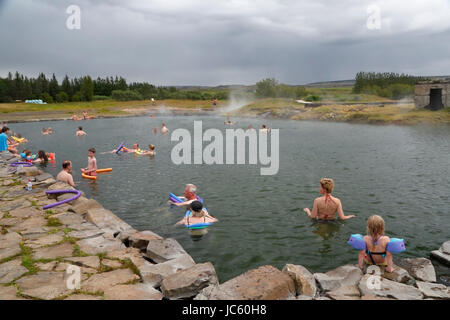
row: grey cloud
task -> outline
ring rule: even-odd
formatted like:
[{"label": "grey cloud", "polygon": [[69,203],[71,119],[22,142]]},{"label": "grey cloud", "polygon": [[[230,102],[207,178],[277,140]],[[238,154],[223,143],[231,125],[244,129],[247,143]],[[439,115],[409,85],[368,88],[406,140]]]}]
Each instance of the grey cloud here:
[{"label": "grey cloud", "polygon": [[[254,1],[236,0],[222,1],[184,0],[158,1],[78,0],[4,1],[0,1],[0,75],[4,76],[7,71],[17,71],[33,76],[42,71],[50,75],[53,71],[61,79],[66,72],[70,76],[90,75],[95,76],[123,75],[128,81],[147,81],[160,85],[196,84],[201,85],[236,84],[251,84],[265,77],[274,77],[283,82],[293,84],[351,78],[360,70],[407,72],[415,74],[449,74],[450,60],[446,57],[449,50],[449,23],[444,18],[450,7],[440,0],[428,1],[429,10],[439,10],[434,19],[427,15],[426,6],[414,1],[418,9],[411,8],[410,1],[321,1],[270,0]],[[366,7],[372,3],[379,3],[383,20],[381,30],[368,30],[365,25],[367,18]],[[67,30],[64,24],[68,16],[65,11],[71,3],[81,6],[81,30]]]}]

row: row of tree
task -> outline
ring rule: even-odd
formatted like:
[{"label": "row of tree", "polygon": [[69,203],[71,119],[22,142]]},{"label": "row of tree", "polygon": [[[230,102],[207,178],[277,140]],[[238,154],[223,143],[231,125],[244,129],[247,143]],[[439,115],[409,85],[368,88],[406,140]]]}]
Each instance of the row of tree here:
[{"label": "row of tree", "polygon": [[29,78],[16,72],[14,77],[10,72],[6,78],[0,78],[0,102],[11,102],[19,100],[22,101],[29,99],[41,99],[48,103],[56,102],[79,101],[88,101],[112,98],[118,100],[139,100],[155,98],[156,99],[189,99],[198,100],[227,99],[228,95],[228,90],[213,91],[212,90],[202,91],[188,91],[180,90],[175,87],[157,87],[146,82],[135,82],[128,84],[123,77],[114,77],[98,78],[94,80],[89,76],[71,79],[66,75],[60,84],[54,75],[49,79],[41,72],[37,78]]},{"label": "row of tree", "polygon": [[414,92],[414,85],[419,81],[428,80],[425,78],[405,74],[391,73],[359,72],[355,78],[355,84],[353,88],[354,93],[374,94],[380,96],[393,99],[399,99],[412,96]]}]

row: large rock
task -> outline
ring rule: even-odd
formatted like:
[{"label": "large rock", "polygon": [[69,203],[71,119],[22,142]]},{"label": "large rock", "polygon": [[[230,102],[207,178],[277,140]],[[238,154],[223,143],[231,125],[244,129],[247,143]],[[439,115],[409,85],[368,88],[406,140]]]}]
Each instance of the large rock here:
[{"label": "large rock", "polygon": [[80,250],[88,254],[93,255],[101,253],[105,253],[108,251],[120,249],[125,247],[123,243],[117,239],[107,239],[101,235],[97,237],[84,239],[77,242],[80,248]]},{"label": "large rock", "polygon": [[32,229],[42,227],[46,225],[47,224],[47,220],[41,216],[36,216],[38,217],[32,217],[21,222],[11,227],[11,230],[19,232],[21,231],[25,231],[29,229]]},{"label": "large rock", "polygon": [[8,248],[19,244],[22,240],[22,238],[18,233],[14,232],[10,232],[4,235],[0,234],[0,249]]},{"label": "large rock", "polygon": [[195,300],[282,300],[295,298],[295,284],[291,277],[272,266],[268,265],[250,270],[218,286],[210,286],[202,290],[195,298]]},{"label": "large rock", "polygon": [[99,209],[103,208],[100,203],[93,199],[87,199],[84,197],[80,197],[81,198],[77,199],[77,202],[68,210],[74,212],[81,215],[86,214],[89,209]]},{"label": "large rock", "polygon": [[432,250],[430,254],[431,258],[432,258],[447,266],[450,266],[450,254],[443,253],[441,250],[434,250],[433,252]]},{"label": "large rock", "polygon": [[27,246],[33,249],[40,248],[40,247],[54,245],[60,242],[64,239],[63,234],[62,232],[59,233],[46,235],[42,237],[38,238],[34,240],[27,240],[25,243]]},{"label": "large rock", "polygon": [[22,266],[21,261],[21,259],[17,259],[6,262],[2,264],[0,264],[0,284],[5,284],[10,282],[28,272],[28,271],[29,270]]},{"label": "large rock", "polygon": [[355,285],[350,285],[346,286],[342,286],[335,290],[330,291],[326,293],[327,296],[334,300],[358,300],[360,297],[360,292],[357,286]]},{"label": "large rock", "polygon": [[3,201],[2,199],[0,206],[0,210],[3,211],[8,212],[18,208],[30,207],[31,206],[31,202],[28,201],[23,199],[17,199],[19,200],[7,201]]},{"label": "large rock", "polygon": [[440,248],[440,251],[446,254],[450,254],[450,240],[445,242],[444,242]]},{"label": "large rock", "polygon": [[449,287],[445,286],[445,285],[426,282],[418,281],[417,280],[416,284],[418,288],[422,293],[425,297],[429,298],[440,299],[446,299],[450,300],[450,292]]},{"label": "large rock", "polygon": [[385,271],[385,269],[381,276],[386,279],[402,283],[409,285],[414,285],[415,281],[413,277],[408,273],[408,271],[398,266],[394,265],[394,271],[390,273]]},{"label": "large rock", "polygon": [[2,260],[9,257],[15,256],[21,253],[21,249],[19,245],[17,243],[16,245],[12,245],[11,247],[0,249],[0,260]]},{"label": "large rock", "polygon": [[141,251],[145,251],[147,247],[150,240],[160,240],[164,239],[160,236],[156,234],[151,231],[144,231],[140,232],[137,232],[133,234],[128,237],[129,246],[137,248],[141,250]]},{"label": "large rock", "polygon": [[106,232],[112,236],[123,231],[132,229],[132,227],[117,217],[115,214],[108,210],[103,208],[98,208],[92,209],[87,210],[86,217],[87,220]]},{"label": "large rock", "polygon": [[316,282],[313,274],[309,272],[306,268],[300,265],[286,264],[282,271],[291,277],[294,281],[297,295],[301,295],[313,297],[315,296],[317,291]]},{"label": "large rock", "polygon": [[35,177],[37,182],[42,182],[49,179],[53,179],[53,176],[51,174],[47,173],[44,173]]},{"label": "large rock", "polygon": [[160,291],[154,289],[151,285],[145,284],[137,284],[133,285],[118,285],[109,288],[104,291],[105,299],[108,300],[161,300],[163,296]]},{"label": "large rock", "polygon": [[37,274],[24,277],[16,281],[22,295],[28,296],[34,298],[48,300],[52,299],[71,293],[73,290],[68,289],[65,273],[61,272],[38,272]]},{"label": "large rock", "polygon": [[[369,295],[379,297],[383,297],[392,298],[400,300],[415,300],[422,299],[423,297],[422,293],[415,287],[396,282],[382,278],[382,277],[366,274],[359,282],[358,286],[362,296]],[[376,277],[371,279],[370,277]]]},{"label": "large rock", "polygon": [[55,259],[61,257],[71,257],[73,254],[73,246],[70,242],[66,242],[55,246],[47,247],[40,248],[35,250],[35,251],[32,255],[34,260],[45,259]]},{"label": "large rock", "polygon": [[135,274],[129,269],[120,269],[112,271],[101,273],[93,275],[87,280],[83,283],[81,287],[83,291],[94,292],[99,292],[107,290],[109,288],[119,284],[125,284],[137,280],[139,280],[139,276]]},{"label": "large rock", "polygon": [[195,264],[194,260],[187,254],[176,257],[177,258],[164,262],[165,263],[151,264],[146,261],[141,265],[137,266],[142,277],[144,282],[150,284],[155,287],[159,286],[162,280],[166,277],[181,271],[187,269]]},{"label": "large rock", "polygon": [[[57,181],[57,182],[48,187],[48,190],[74,190],[76,189],[66,183],[61,181]],[[48,194],[47,196],[53,197],[55,194]]]},{"label": "large rock", "polygon": [[19,218],[23,219],[31,217],[41,216],[42,215],[42,211],[32,207],[27,207],[25,208],[18,208],[13,210],[9,212],[9,215],[15,218]]},{"label": "large rock", "polygon": [[100,266],[100,260],[98,256],[88,256],[84,257],[75,257],[65,258],[64,260],[70,261],[71,262],[76,265],[81,267],[85,267],[94,269],[98,269]]},{"label": "large rock", "polygon": [[37,167],[31,166],[33,167],[22,167],[17,169],[16,174],[21,175],[23,175],[27,177],[34,176],[38,176],[42,174],[44,172],[40,171]]},{"label": "large rock", "polygon": [[0,300],[26,300],[22,298],[21,298],[17,295],[17,291],[16,287],[12,286],[6,286],[8,287],[0,286]]},{"label": "large rock", "polygon": [[93,224],[89,222],[84,222],[80,224],[72,224],[68,226],[72,231],[68,233],[68,236],[79,239],[94,238],[103,235],[105,232]]},{"label": "large rock", "polygon": [[409,274],[418,280],[428,282],[436,282],[436,275],[434,267],[429,259],[423,258],[407,258],[396,262],[396,264],[403,268],[407,270]]},{"label": "large rock", "polygon": [[324,291],[330,291],[335,290],[342,286],[357,285],[362,277],[362,272],[360,268],[356,266],[352,265],[345,265],[330,271],[326,273],[315,273],[314,276],[320,287]]},{"label": "large rock", "polygon": [[4,219],[0,219],[0,226],[7,227],[11,227],[16,225],[22,222],[23,220],[19,218],[2,218]]},{"label": "large rock", "polygon": [[171,299],[178,299],[196,296],[202,289],[210,285],[214,285],[218,284],[218,279],[213,265],[209,262],[205,263],[197,264],[187,269],[168,276],[164,278],[161,284],[161,289],[163,293],[164,297]]},{"label": "large rock", "polygon": [[171,238],[165,239],[153,239],[148,241],[148,245],[146,251],[146,256],[151,259],[157,263],[162,263],[172,259],[174,259],[182,255],[187,254],[185,250],[182,247],[176,240]]},{"label": "large rock", "polygon": [[57,215],[52,215],[53,218],[57,218],[62,224],[67,225],[82,224],[84,220],[82,216],[75,213],[63,212],[65,213],[55,214]]},{"label": "large rock", "polygon": [[82,294],[73,294],[63,300],[103,300],[101,296],[92,295]]}]

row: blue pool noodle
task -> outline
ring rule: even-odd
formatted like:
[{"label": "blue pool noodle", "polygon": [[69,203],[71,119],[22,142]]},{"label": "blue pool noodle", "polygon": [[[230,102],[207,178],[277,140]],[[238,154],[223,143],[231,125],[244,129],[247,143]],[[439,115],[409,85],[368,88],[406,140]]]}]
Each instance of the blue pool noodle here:
[{"label": "blue pool noodle", "polygon": [[181,203],[184,201],[182,200],[172,193],[170,193],[169,198],[172,201],[177,203]]}]

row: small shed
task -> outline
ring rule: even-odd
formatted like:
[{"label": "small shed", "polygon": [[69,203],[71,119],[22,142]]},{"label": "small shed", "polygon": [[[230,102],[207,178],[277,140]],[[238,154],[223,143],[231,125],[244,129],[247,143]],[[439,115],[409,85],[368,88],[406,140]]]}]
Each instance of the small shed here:
[{"label": "small shed", "polygon": [[432,110],[437,110],[450,107],[450,80],[442,80],[428,81],[418,82],[415,86],[415,93],[414,100],[416,108],[424,108]]}]

